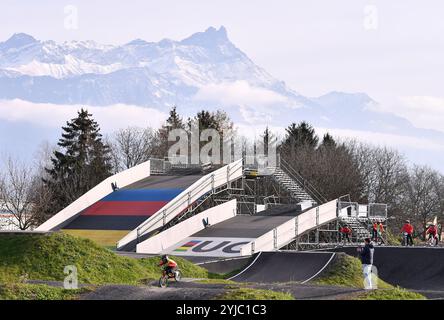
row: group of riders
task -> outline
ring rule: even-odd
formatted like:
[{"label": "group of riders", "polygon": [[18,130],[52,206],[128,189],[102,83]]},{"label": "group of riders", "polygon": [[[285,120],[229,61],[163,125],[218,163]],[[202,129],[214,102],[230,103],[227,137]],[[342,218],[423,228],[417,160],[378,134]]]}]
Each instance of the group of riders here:
[{"label": "group of riders", "polygon": [[[413,240],[414,228],[410,221],[411,220],[405,220],[405,222],[401,229],[401,232],[403,236],[403,245],[408,246],[413,246]],[[434,223],[429,223],[426,229],[425,233],[425,237],[429,244],[433,245],[437,245],[439,242],[439,233],[438,226]],[[372,236],[371,239],[373,242],[381,244],[384,243],[383,237],[384,229],[383,223],[380,221],[376,221],[372,223],[371,232]],[[341,238],[344,243],[348,242],[351,243],[351,237],[353,232],[351,228],[346,224],[340,228],[339,231]]]},{"label": "group of riders", "polygon": [[[437,245],[439,242],[439,232],[438,227],[437,225],[433,223],[429,223],[425,232],[425,237],[429,244],[433,245]],[[414,228],[412,224],[411,224],[409,220],[406,220],[405,223],[402,228],[401,231],[404,237],[403,238],[403,244],[407,246],[413,246],[413,240]]]}]

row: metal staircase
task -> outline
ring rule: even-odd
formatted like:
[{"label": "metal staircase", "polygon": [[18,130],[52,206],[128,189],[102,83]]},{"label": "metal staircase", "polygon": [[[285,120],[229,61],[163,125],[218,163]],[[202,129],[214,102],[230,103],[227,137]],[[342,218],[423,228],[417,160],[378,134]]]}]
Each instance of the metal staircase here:
[{"label": "metal staircase", "polygon": [[275,180],[280,184],[290,193],[292,197],[296,199],[300,202],[305,201],[311,201],[313,205],[317,205],[318,203],[294,180],[285,172],[279,168],[273,168],[272,173]]},{"label": "metal staircase", "polygon": [[276,181],[282,186],[289,192],[291,196],[299,202],[306,201],[310,201],[314,207],[327,202],[327,199],[311,184],[305,179],[283,159],[280,159],[278,167],[268,167],[267,169]]},{"label": "metal staircase", "polygon": [[357,242],[363,242],[365,238],[371,238],[371,235],[368,229],[367,222],[358,218],[359,217],[343,217],[339,219],[342,224],[347,224],[352,230],[352,238],[354,238],[356,243]]}]

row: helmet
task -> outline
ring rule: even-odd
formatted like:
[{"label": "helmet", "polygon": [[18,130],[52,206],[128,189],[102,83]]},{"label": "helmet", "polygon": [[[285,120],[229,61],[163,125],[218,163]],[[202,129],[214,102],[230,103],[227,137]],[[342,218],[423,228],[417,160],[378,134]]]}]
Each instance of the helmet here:
[{"label": "helmet", "polygon": [[410,220],[405,220],[406,223],[410,223]]},{"label": "helmet", "polygon": [[166,255],[162,255],[161,259],[163,260],[167,260],[168,258],[169,257],[165,254]]}]

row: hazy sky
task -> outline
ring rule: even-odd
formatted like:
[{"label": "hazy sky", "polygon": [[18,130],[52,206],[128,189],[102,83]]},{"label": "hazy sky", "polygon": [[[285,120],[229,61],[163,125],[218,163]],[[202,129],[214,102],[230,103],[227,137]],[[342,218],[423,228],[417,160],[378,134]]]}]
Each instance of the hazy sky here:
[{"label": "hazy sky", "polygon": [[[152,41],[168,38],[179,40],[208,27],[224,25],[227,29],[231,40],[259,65],[300,93],[309,96],[320,95],[333,90],[353,92],[367,92],[375,99],[390,104],[400,96],[442,96],[444,65],[444,2],[440,0],[419,1],[415,0],[366,1],[358,0],[313,1],[285,0],[237,0],[115,1],[53,1],[49,0],[31,1],[2,0],[0,4],[0,40],[5,40],[16,32],[25,32],[43,40],[52,39],[57,41],[89,39],[112,44],[124,43],[136,38]],[[66,16],[64,10],[67,5],[74,5],[78,11],[78,29],[66,29],[64,25]],[[369,18],[377,22],[376,28],[364,27]]]},{"label": "hazy sky", "polygon": [[[440,0],[333,0],[305,0],[174,0],[158,1],[143,0],[120,1],[116,0],[98,1],[74,0],[70,1],[50,0],[28,1],[0,0],[0,42],[6,40],[14,33],[25,32],[41,40],[54,40],[58,42],[69,40],[92,40],[108,44],[122,44],[137,38],[156,42],[164,38],[179,40],[212,26],[217,27],[223,25],[227,28],[229,38],[256,63],[277,78],[286,82],[289,87],[306,96],[318,96],[331,91],[364,92],[380,103],[380,108],[404,117],[418,127],[444,131],[444,1]],[[77,28],[66,28],[67,20],[73,14],[72,7],[77,11]],[[427,163],[432,159],[440,164],[443,154],[436,158],[421,151],[417,156]],[[409,137],[403,137],[404,142],[414,144]],[[435,141],[441,151],[444,141]]]}]

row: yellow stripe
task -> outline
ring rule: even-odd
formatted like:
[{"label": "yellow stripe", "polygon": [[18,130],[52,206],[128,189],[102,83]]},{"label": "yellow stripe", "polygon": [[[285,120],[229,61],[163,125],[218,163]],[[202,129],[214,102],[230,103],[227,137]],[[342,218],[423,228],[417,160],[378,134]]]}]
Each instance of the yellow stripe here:
[{"label": "yellow stripe", "polygon": [[67,234],[83,238],[87,238],[92,240],[97,243],[103,246],[110,247],[116,247],[116,243],[126,235],[130,232],[130,230],[126,231],[127,230],[94,230],[72,229],[63,229],[62,231]]}]

